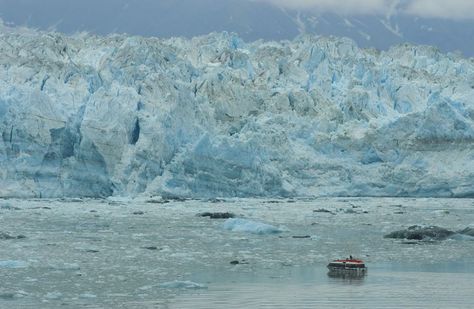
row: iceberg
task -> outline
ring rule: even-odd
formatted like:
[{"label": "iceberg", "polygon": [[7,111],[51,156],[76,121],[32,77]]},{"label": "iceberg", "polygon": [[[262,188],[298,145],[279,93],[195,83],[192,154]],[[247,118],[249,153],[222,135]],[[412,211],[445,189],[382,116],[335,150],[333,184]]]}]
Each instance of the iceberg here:
[{"label": "iceberg", "polygon": [[167,289],[207,289],[207,286],[203,284],[197,283],[190,281],[182,281],[176,280],[174,281],[166,282],[159,285],[159,287]]},{"label": "iceberg", "polygon": [[350,39],[304,35],[292,41],[246,43],[234,34],[216,33],[190,39],[179,38],[163,39],[116,35],[104,37],[81,33],[69,37],[58,33],[29,30],[1,29],[0,37],[0,197],[57,197],[160,196],[168,198],[335,196],[354,196],[473,197],[474,163],[474,60],[463,58],[457,54],[445,54],[429,46],[398,45],[384,52],[371,49],[361,49]]},{"label": "iceberg", "polygon": [[223,229],[235,232],[242,232],[261,235],[281,233],[282,230],[274,226],[264,223],[246,219],[236,218],[230,218],[225,221],[223,225]]}]

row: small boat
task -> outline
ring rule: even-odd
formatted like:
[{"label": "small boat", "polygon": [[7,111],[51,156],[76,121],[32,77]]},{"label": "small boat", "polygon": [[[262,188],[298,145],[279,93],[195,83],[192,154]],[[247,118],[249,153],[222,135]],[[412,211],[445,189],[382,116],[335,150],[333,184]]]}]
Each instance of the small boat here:
[{"label": "small boat", "polygon": [[331,262],[327,265],[328,268],[331,274],[332,273],[339,274],[337,273],[346,274],[363,275],[367,272],[367,268],[362,260],[358,259],[355,259],[351,257],[352,258],[344,259],[338,259]]}]

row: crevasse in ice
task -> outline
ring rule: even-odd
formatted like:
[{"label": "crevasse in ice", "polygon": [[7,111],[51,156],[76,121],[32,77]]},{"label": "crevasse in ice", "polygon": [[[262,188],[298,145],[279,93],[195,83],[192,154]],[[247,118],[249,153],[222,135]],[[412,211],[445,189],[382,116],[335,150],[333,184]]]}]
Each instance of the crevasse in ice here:
[{"label": "crevasse in ice", "polygon": [[385,52],[359,48],[349,39],[302,36],[293,41],[245,43],[234,34],[216,33],[191,39],[159,39],[117,35],[102,37],[85,34],[70,36],[26,30],[0,30],[0,196],[33,197],[136,195],[140,194],[184,197],[247,196],[474,196],[474,60],[462,58],[456,54],[444,54],[431,47],[406,45],[396,46]]}]

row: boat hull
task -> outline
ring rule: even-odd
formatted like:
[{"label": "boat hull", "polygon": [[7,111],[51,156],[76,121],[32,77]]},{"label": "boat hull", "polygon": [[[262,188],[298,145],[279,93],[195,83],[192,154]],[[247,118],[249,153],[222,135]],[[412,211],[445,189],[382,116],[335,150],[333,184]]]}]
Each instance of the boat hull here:
[{"label": "boat hull", "polygon": [[360,260],[352,260],[349,259],[345,260],[336,260],[328,264],[327,268],[329,269],[328,275],[332,277],[361,277],[365,276],[367,272],[367,268],[364,263]]},{"label": "boat hull", "polygon": [[337,273],[337,272],[346,273],[351,273],[362,274],[367,272],[367,268],[366,267],[362,268],[358,268],[342,267],[332,267],[328,266],[329,271]]}]

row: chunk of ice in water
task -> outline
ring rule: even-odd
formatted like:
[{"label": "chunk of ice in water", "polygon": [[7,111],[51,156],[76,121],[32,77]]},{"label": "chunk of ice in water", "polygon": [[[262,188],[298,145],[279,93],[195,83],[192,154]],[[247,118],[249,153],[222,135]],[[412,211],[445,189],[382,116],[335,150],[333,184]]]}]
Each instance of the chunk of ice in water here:
[{"label": "chunk of ice in water", "polygon": [[9,269],[20,268],[24,268],[28,267],[28,265],[27,263],[23,261],[11,260],[3,260],[5,261],[0,261],[0,269],[5,268]]},{"label": "chunk of ice in water", "polygon": [[174,280],[176,281],[166,282],[159,285],[161,288],[172,289],[205,289],[208,287],[205,285],[201,284],[190,281],[182,281]]},{"label": "chunk of ice in water", "polygon": [[282,230],[272,225],[256,221],[238,218],[230,218],[224,222],[223,229],[236,232],[243,232],[262,235],[267,234],[273,234],[282,232]]},{"label": "chunk of ice in water", "polygon": [[56,291],[54,292],[50,292],[46,294],[45,298],[47,299],[54,300],[61,299],[63,295],[62,294],[62,293]]}]

